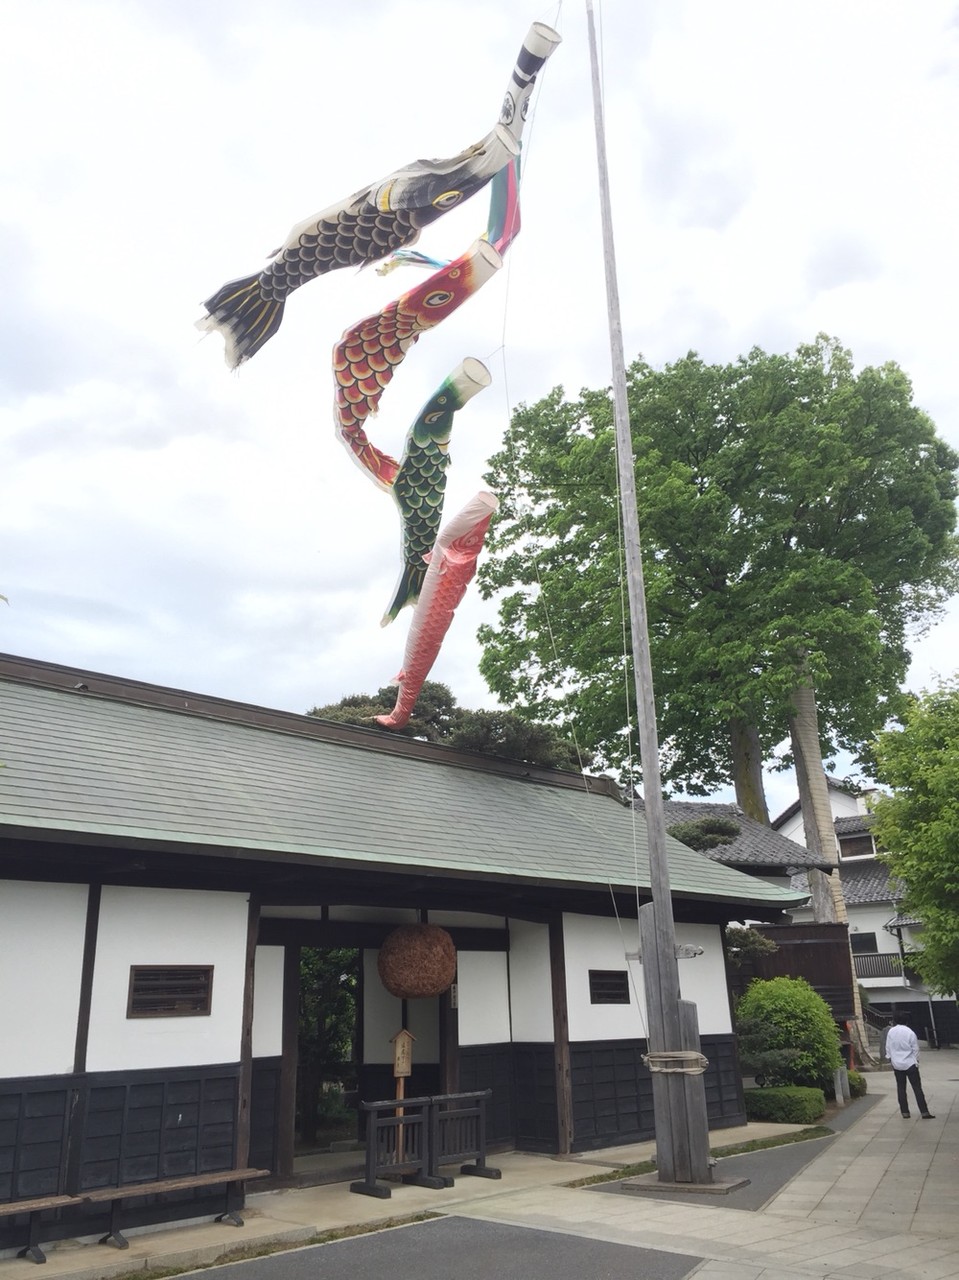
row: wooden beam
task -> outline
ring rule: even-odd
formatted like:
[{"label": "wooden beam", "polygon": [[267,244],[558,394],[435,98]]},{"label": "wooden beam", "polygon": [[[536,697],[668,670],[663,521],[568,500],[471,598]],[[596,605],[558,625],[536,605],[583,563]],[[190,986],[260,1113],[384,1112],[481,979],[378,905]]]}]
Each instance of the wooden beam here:
[{"label": "wooden beam", "polygon": [[549,950],[552,997],[554,1044],[554,1066],[557,1109],[557,1154],[570,1155],[573,1137],[573,1123],[571,1078],[563,916],[556,913],[549,922]]},{"label": "wooden beam", "polygon": [[[393,923],[367,923],[361,922],[295,919],[265,916],[261,918],[260,933],[260,945],[295,945],[321,948],[350,947],[378,949],[397,926]],[[509,947],[509,935],[506,929],[474,929],[455,927],[447,929],[457,950],[484,951],[507,951]]]}]

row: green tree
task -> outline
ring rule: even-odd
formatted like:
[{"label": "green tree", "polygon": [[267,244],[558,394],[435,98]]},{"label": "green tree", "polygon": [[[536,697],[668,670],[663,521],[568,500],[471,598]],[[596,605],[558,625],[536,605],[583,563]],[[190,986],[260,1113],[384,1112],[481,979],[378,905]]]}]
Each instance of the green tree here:
[{"label": "green tree", "polygon": [[[300,1137],[308,1145],[316,1143],[323,1105],[327,1095],[325,1086],[341,1082],[350,1072],[354,1059],[354,1041],[356,1022],[356,998],[359,970],[359,951],[348,948],[303,948],[300,957],[300,981],[297,1092]],[[332,1095],[339,1101],[340,1092]]]},{"label": "green tree", "polygon": [[838,1029],[825,1002],[803,978],[778,977],[773,979],[752,981],[739,1002],[735,1013],[740,1055],[744,1069],[750,1073],[763,1075],[770,1084],[790,1085],[794,1084],[824,1087],[831,1084],[833,1071],[842,1065]]},{"label": "green tree", "polygon": [[[822,337],[788,357],[754,349],[730,365],[707,365],[693,353],[658,372],[640,360],[627,371],[651,645],[666,781],[698,795],[733,780],[743,810],[768,822],[761,777],[762,761],[788,734],[799,704],[813,700],[825,749],[859,750],[895,710],[908,658],[907,631],[931,619],[956,584],[955,506],[957,457],[936,435],[932,422],[913,402],[909,379],[894,363],[854,372],[851,355],[834,340]],[[611,399],[605,388],[568,401],[559,387],[541,402],[518,408],[487,478],[502,500],[478,577],[485,596],[498,595],[498,623],[481,628],[483,673],[495,694],[536,718],[576,728],[608,766],[622,769],[630,753],[631,662],[622,575]]]},{"label": "green tree", "polygon": [[[455,697],[445,684],[426,680],[409,724],[400,732],[406,736],[446,744],[465,751],[517,760],[538,766],[578,771],[592,767],[592,756],[567,739],[555,725],[536,722],[510,710],[471,710],[459,707]],[[376,728],[375,716],[392,711],[396,697],[396,687],[383,687],[374,695],[360,694],[347,696],[338,703],[312,709],[308,714],[330,720]]]},{"label": "green tree", "polygon": [[955,678],[913,700],[905,711],[901,726],[880,733],[874,750],[878,779],[892,791],[875,802],[873,833],[892,875],[905,885],[904,907],[922,920],[921,950],[909,959],[932,989],[949,994],[959,990],[959,679]]}]

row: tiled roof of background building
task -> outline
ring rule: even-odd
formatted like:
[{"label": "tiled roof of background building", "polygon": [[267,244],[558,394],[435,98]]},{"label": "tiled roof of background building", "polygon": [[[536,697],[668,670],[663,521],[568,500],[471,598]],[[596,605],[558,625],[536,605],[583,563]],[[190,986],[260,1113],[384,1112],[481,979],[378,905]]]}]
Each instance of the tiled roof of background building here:
[{"label": "tiled roof of background building", "polygon": [[[664,805],[667,830],[679,824],[711,819],[732,820],[739,828],[739,833],[732,841],[704,851],[707,857],[724,865],[755,871],[763,870],[786,874],[793,869],[805,867],[825,867],[831,865],[807,849],[747,815],[734,803],[667,800]],[[642,801],[637,801],[637,807],[642,808]]]}]

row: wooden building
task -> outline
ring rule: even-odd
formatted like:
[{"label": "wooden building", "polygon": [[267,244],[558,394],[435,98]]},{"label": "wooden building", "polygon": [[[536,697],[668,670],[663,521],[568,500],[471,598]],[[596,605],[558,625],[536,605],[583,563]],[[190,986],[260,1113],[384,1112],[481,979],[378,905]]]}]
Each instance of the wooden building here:
[{"label": "wooden building", "polygon": [[[480,757],[396,736],[25,659],[0,656],[0,1206],[57,1194],[70,1200],[44,1217],[45,1239],[103,1232],[109,1190],[254,1166],[282,1175],[292,1170],[298,947],[351,946],[363,952],[358,1089],[367,1100],[392,1094],[391,1043],[405,1012],[378,980],[376,952],[397,923],[426,921],[447,927],[457,947],[456,983],[440,998],[408,1001],[408,1026],[416,1038],[408,1094],[492,1087],[491,1138],[522,1149],[562,1154],[652,1136],[652,1109],[636,926],[637,902],[649,900],[645,826],[611,782]],[[669,851],[678,941],[702,947],[700,958],[681,961],[682,994],[698,1003],[712,1125],[742,1124],[743,1100],[725,981],[721,927],[731,918],[776,920],[802,896],[718,864],[672,840]],[[212,1212],[212,1190],[181,1188],[177,1195],[143,1197],[135,1219],[143,1224]],[[0,1250],[18,1245],[24,1222],[0,1215]]]}]

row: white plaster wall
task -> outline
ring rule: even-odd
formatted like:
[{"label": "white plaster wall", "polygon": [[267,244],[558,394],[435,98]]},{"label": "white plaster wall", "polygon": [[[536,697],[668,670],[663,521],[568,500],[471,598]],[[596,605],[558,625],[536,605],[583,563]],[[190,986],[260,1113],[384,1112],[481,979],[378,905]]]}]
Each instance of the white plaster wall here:
[{"label": "white plaster wall", "polygon": [[[235,1062],[239,1060],[249,898],[245,894],[107,886],[103,889],[93,986],[87,1068],[92,1071],[125,1070]],[[126,1018],[130,966],[150,964],[173,965],[214,965],[212,1011],[209,1016],[133,1019]]]},{"label": "white plaster wall", "polygon": [[[388,992],[383,985],[377,969],[377,951],[363,950],[363,1062],[374,1064],[393,1063],[392,1039],[402,1028],[402,1001]],[[408,1000],[408,1024],[407,1029],[414,1035],[413,1063],[434,1063],[439,1061],[439,998]]]},{"label": "white plaster wall", "polygon": [[510,1041],[509,992],[509,973],[506,952],[475,952],[463,951],[458,955],[458,1037],[460,1045],[502,1044]]},{"label": "white plaster wall", "polygon": [[86,885],[0,881],[0,1078],[68,1073],[73,1071],[88,892]]},{"label": "white plaster wall", "polygon": [[[565,914],[563,918],[566,967],[569,1037],[571,1041],[626,1039],[647,1036],[647,1031],[641,969],[635,959],[627,963],[626,952],[639,950],[636,921],[624,921],[621,934],[618,922],[613,919]],[[592,1005],[590,1001],[588,973],[590,969],[607,970],[628,970],[631,975],[629,1005]]]},{"label": "white plaster wall", "polygon": [[891,903],[874,905],[847,907],[850,935],[854,936],[858,933],[876,933],[876,951],[881,954],[899,954],[898,938],[883,927],[896,915],[896,907]]},{"label": "white plaster wall", "polygon": [[506,924],[505,918],[501,916],[489,915],[460,911],[431,911],[429,913],[429,923],[451,928],[505,928]]},{"label": "white plaster wall", "polygon": [[268,1057],[282,1055],[282,1009],[284,961],[284,948],[280,946],[258,946],[255,953],[253,1021],[252,1030],[252,1051],[254,1057]]},{"label": "white plaster wall", "polygon": [[553,1042],[552,1002],[547,925],[511,919],[509,923],[510,945],[508,968],[512,1041],[517,1042]]},{"label": "white plaster wall", "polygon": [[720,926],[676,924],[676,943],[704,947],[704,953],[696,958],[678,960],[681,995],[685,999],[694,1001],[697,1005],[700,1034],[726,1034],[732,1031]]}]

